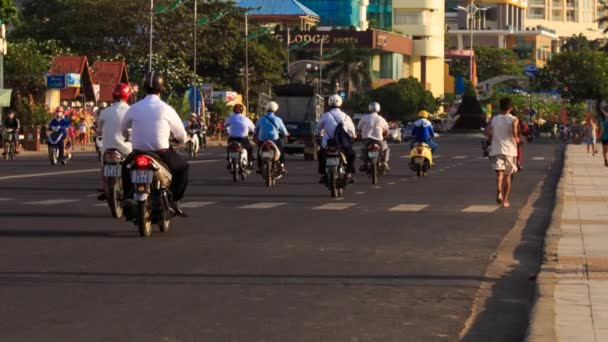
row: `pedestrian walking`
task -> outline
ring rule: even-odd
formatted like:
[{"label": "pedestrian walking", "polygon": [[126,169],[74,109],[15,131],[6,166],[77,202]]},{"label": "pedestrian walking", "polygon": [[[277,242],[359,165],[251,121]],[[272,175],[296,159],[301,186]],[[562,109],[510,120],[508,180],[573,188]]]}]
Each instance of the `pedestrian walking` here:
[{"label": "pedestrian walking", "polygon": [[605,166],[608,167],[608,120],[606,120],[602,122],[602,123],[600,135],[602,143],[602,149],[604,161]]},{"label": "pedestrian walking", "polygon": [[588,113],[587,118],[584,125],[584,136],[585,142],[587,146],[587,155],[595,156],[596,151],[595,146],[597,139],[597,126],[592,118],[590,113]]},{"label": "pedestrian walking", "polygon": [[78,139],[80,144],[81,150],[84,150],[87,142],[87,125],[85,119],[86,118],[81,118],[78,127]]},{"label": "pedestrian walking", "polygon": [[490,150],[490,159],[497,176],[496,201],[505,208],[510,207],[510,196],[512,185],[512,177],[517,171],[517,163],[519,136],[519,120],[511,114],[513,108],[511,98],[502,98],[499,103],[500,113],[491,120],[487,134],[489,138],[492,142]]}]

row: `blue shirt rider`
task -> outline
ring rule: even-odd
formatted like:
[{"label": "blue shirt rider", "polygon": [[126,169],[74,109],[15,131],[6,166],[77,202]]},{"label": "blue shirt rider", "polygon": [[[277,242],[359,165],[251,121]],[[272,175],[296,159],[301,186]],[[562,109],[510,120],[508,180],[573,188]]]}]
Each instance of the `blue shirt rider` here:
[{"label": "blue shirt rider", "polygon": [[428,120],[429,114],[427,111],[423,110],[418,113],[419,119],[415,122],[412,131],[412,135],[414,138],[414,143],[421,142],[425,143],[431,147],[433,154],[438,146],[433,140],[436,135],[433,128],[432,123]]},{"label": "blue shirt rider", "polygon": [[[47,132],[48,137],[49,141],[49,147],[56,144],[59,149],[59,159],[61,160],[64,158],[65,146],[64,142],[68,134],[69,122],[64,116],[63,109],[61,106],[56,109],[56,116],[50,121]],[[52,136],[53,132],[53,127],[60,127],[56,132],[62,135],[58,141],[53,141]]]},{"label": "blue shirt rider", "polygon": [[[255,133],[261,146],[264,141],[270,140],[274,142],[281,153],[280,160],[282,171],[285,172],[285,161],[282,141],[280,136],[288,136],[289,134],[281,118],[275,115],[275,114],[279,107],[277,103],[271,100],[266,106],[266,114],[259,118],[256,124]],[[261,169],[261,161],[258,157],[258,169]]]}]

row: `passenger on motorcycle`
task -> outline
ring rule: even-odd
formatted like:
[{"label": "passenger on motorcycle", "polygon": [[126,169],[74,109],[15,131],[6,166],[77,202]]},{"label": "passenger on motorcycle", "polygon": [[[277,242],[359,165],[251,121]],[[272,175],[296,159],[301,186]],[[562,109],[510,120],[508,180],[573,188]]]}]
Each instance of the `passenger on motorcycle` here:
[{"label": "passenger on motorcycle", "polygon": [[[243,114],[243,105],[239,104],[234,104],[233,113],[224,121],[224,126],[227,130],[229,135],[228,144],[232,142],[238,142],[247,150],[248,156],[248,163],[250,168],[253,169],[253,161],[255,160],[253,152],[253,147],[248,138],[250,133],[255,133],[256,127],[250,119]],[[277,118],[277,121],[281,119]]]},{"label": "passenger on motorcycle", "polygon": [[196,131],[196,134],[199,140],[199,145],[201,146],[204,144],[203,127],[204,126],[201,122],[198,115],[195,113],[191,113],[191,117],[187,124],[188,125],[187,127],[191,129]]},{"label": "passenger on motorcycle", "polygon": [[57,107],[55,116],[50,122],[47,128],[47,137],[49,140],[49,146],[52,139],[51,138],[52,134],[56,132],[62,135],[61,139],[57,143],[59,150],[59,159],[62,160],[64,159],[65,145],[68,139],[69,139],[68,134],[69,121],[64,117],[64,111],[62,107]]},{"label": "passenger on motorcycle", "polygon": [[379,102],[371,102],[369,105],[369,114],[364,116],[359,122],[357,128],[359,130],[364,143],[361,158],[364,163],[359,170],[363,171],[367,170],[368,153],[367,149],[370,144],[375,143],[379,144],[382,149],[382,162],[384,165],[386,171],[390,170],[388,165],[390,150],[384,138],[389,135],[389,127],[387,122],[383,117],[378,114],[381,108]]},{"label": "passenger on motorcycle", "polygon": [[[12,130],[11,135],[13,135],[13,140],[15,143],[15,153],[18,154],[19,152],[19,132],[21,127],[20,124],[20,120],[15,117],[14,111],[9,111],[7,118],[5,118],[3,123],[4,129],[4,133],[10,134],[5,131]],[[7,154],[6,149],[3,153],[3,156]]]},{"label": "passenger on motorcycle", "polygon": [[432,124],[428,119],[429,115],[427,111],[423,110],[418,113],[419,119],[414,123],[414,127],[412,130],[412,135],[414,138],[412,145],[412,147],[415,143],[422,142],[430,146],[432,150],[432,153],[434,153],[438,145],[437,146],[436,142],[432,139],[438,136],[434,131]]},{"label": "passenger on motorcycle", "polygon": [[[128,84],[120,83],[114,89],[112,94],[115,102],[109,107],[103,110],[99,115],[96,125],[96,135],[102,137],[101,144],[101,155],[102,157],[107,149],[116,149],[126,158],[132,151],[132,146],[130,142],[126,141],[124,136],[122,135],[121,126],[126,113],[130,107],[128,103],[131,96],[131,90]],[[102,183],[101,192],[97,199],[101,200],[105,200],[105,195],[102,176]]]},{"label": "passenger on motorcycle", "polygon": [[[343,101],[341,97],[337,94],[329,97],[328,101],[329,111],[323,114],[319,121],[317,128],[317,132],[322,135],[322,140],[320,149],[318,155],[318,171],[322,176],[320,183],[327,183],[325,172],[326,166],[326,158],[325,151],[329,141],[334,139],[336,129],[341,122],[345,131],[352,139],[356,138],[356,133],[354,124],[351,118],[340,109]],[[351,146],[346,147],[340,145],[347,157],[347,176],[352,182],[352,176],[355,172],[355,166],[356,154]]]},{"label": "passenger on motorcycle", "polygon": [[[279,107],[277,103],[273,101],[266,104],[266,114],[260,117],[255,127],[255,134],[259,143],[259,146],[262,146],[263,142],[269,140],[273,141],[279,150],[281,155],[279,161],[281,165],[281,171],[284,175],[286,173],[285,162],[285,156],[283,148],[282,137],[284,136],[288,136],[289,134],[281,118],[275,115]],[[258,168],[258,172],[261,172],[261,161],[259,157],[257,165]]]},{"label": "passenger on motorcycle", "polygon": [[[147,74],[144,80],[144,85],[147,93],[146,97],[130,107],[121,125],[121,130],[124,137],[128,137],[130,128],[133,151],[153,152],[167,165],[173,177],[171,184],[172,201],[171,206],[177,215],[185,215],[178,202],[183,198],[188,183],[189,173],[189,164],[175,151],[170,146],[170,138],[172,134],[179,144],[185,144],[188,139],[184,126],[179,116],[173,108],[161,100],[160,96],[165,86],[165,80],[158,72],[152,71]],[[125,180],[124,184],[130,186],[131,182]],[[125,194],[129,193],[131,189],[125,189]],[[123,171],[123,176],[128,173]]]}]

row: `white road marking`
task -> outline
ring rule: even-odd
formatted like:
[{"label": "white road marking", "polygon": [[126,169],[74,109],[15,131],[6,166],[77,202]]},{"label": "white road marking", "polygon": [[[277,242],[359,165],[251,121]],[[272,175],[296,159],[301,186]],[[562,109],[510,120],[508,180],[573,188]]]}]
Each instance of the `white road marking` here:
[{"label": "white road marking", "polygon": [[466,156],[454,156],[453,159],[465,159],[468,157]]},{"label": "white road marking", "polygon": [[395,182],[390,182],[387,184],[391,185],[395,185],[397,183]]},{"label": "white road marking", "polygon": [[382,186],[374,186],[373,189],[382,189]]},{"label": "white road marking", "polygon": [[495,211],[499,208],[497,205],[472,205],[462,210],[463,213],[491,213]]},{"label": "white road marking", "polygon": [[441,158],[441,155],[436,155],[438,156],[433,156],[433,159]]},{"label": "white road marking", "polygon": [[397,206],[390,209],[389,210],[389,211],[400,212],[417,212],[422,210],[428,207],[428,205],[422,204],[400,204],[402,205],[397,205]]},{"label": "white road marking", "polygon": [[351,203],[327,203],[320,206],[315,207],[312,209],[319,210],[343,210],[347,209],[356,205],[357,204]]},{"label": "white road marking", "polygon": [[204,202],[196,201],[192,201],[190,202],[186,202],[182,204],[181,205],[182,208],[199,208],[207,206],[214,204],[214,202]]},{"label": "white road marking", "polygon": [[288,204],[284,202],[259,202],[261,203],[257,203],[239,207],[242,209],[269,209],[274,208]]},{"label": "white road marking", "polygon": [[12,198],[0,198],[0,201],[8,201],[12,200]]},{"label": "white road marking", "polygon": [[532,160],[539,161],[545,160],[545,157],[536,157],[532,158]]},{"label": "white road marking", "polygon": [[366,193],[364,192],[355,192],[355,195],[363,195]]},{"label": "white road marking", "polygon": [[202,160],[188,161],[189,164],[200,164],[216,162],[220,161],[222,159],[216,159],[212,160]]},{"label": "white road marking", "polygon": [[100,172],[99,167],[94,169],[90,169],[76,170],[66,171],[50,172],[46,173],[28,174],[16,175],[4,176],[0,177],[0,181],[2,180],[21,179],[41,177],[49,176],[66,175],[74,174],[87,173]]},{"label": "white road marking", "polygon": [[54,205],[70,203],[77,202],[81,200],[75,199],[53,199],[51,200],[38,201],[30,202],[26,202],[23,204],[28,205]]},{"label": "white road marking", "polygon": [[97,194],[91,194],[87,195],[87,197],[96,197],[99,195]]},{"label": "white road marking", "polygon": [[99,203],[94,205],[96,207],[106,207],[107,205],[107,203]]}]

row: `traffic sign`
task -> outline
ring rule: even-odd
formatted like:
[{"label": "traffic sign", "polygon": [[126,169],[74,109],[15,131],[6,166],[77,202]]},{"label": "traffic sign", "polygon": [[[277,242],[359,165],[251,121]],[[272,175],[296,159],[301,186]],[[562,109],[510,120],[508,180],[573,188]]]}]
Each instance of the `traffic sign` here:
[{"label": "traffic sign", "polygon": [[190,88],[188,93],[189,107],[191,113],[195,113],[200,116],[202,112],[203,103],[202,102],[202,98],[203,98],[199,87],[194,87],[194,86]]},{"label": "traffic sign", "polygon": [[531,64],[527,64],[524,68],[524,72],[528,77],[532,77],[536,76],[538,72],[538,68],[537,67],[534,63],[529,63]]},{"label": "traffic sign", "polygon": [[47,75],[46,79],[47,83],[47,88],[52,89],[62,89],[66,88],[66,79],[65,75]]}]

